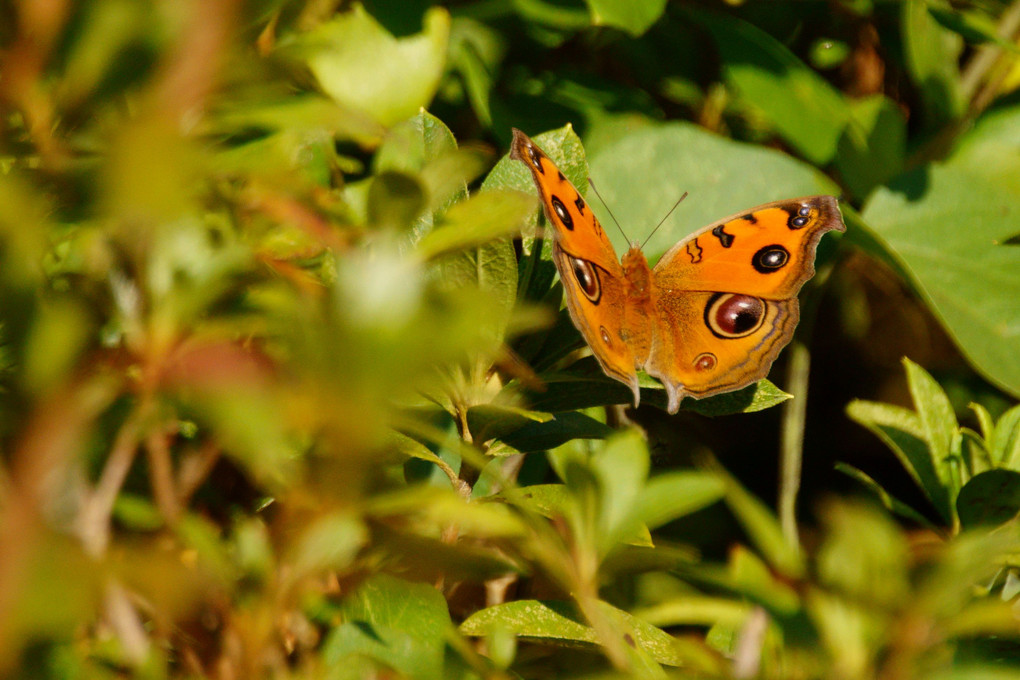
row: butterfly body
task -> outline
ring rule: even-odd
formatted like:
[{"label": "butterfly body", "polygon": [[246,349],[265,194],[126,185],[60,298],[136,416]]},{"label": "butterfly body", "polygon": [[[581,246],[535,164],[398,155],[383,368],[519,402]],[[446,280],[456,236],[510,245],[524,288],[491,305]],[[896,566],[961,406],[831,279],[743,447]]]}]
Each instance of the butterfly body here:
[{"label": "butterfly body", "polygon": [[781,349],[789,342],[800,315],[796,292],[814,274],[813,262],[817,242],[827,230],[845,230],[835,197],[815,196],[768,204],[710,225],[675,244],[652,268],[636,243],[619,260],[601,225],[577,191],[549,159],[525,134],[515,129],[510,156],[529,166],[553,231],[553,259],[563,283],[569,314],[607,375],[631,387],[636,406],[640,397],[637,368],[660,380],[668,393],[668,411],[675,414],[684,395],[700,398],[740,388],[764,377]]}]

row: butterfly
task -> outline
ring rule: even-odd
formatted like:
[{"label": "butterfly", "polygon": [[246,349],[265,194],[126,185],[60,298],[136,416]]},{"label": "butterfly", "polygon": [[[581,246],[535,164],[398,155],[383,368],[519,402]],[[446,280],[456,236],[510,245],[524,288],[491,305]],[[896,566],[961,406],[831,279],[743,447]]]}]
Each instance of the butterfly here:
[{"label": "butterfly", "polygon": [[789,343],[799,319],[798,291],[814,274],[815,250],[822,235],[830,230],[846,231],[835,197],[822,195],[768,203],[718,221],[679,241],[651,268],[639,245],[634,242],[620,261],[600,223],[577,190],[549,158],[526,134],[514,128],[510,157],[524,163],[531,172],[553,232],[553,259],[563,285],[569,314],[606,374],[632,388],[635,407],[640,401],[637,368],[660,380],[668,393],[668,413],[676,413],[683,397],[701,398],[738,389],[765,377],[781,349]]}]

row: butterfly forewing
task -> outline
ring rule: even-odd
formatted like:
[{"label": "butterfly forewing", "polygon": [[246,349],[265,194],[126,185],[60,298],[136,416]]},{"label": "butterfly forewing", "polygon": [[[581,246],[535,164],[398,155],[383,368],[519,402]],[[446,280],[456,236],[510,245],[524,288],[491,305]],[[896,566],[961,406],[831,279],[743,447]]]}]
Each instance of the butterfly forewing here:
[{"label": "butterfly forewing", "polygon": [[636,404],[639,396],[634,349],[629,340],[642,332],[633,326],[638,323],[647,324],[647,315],[637,312],[628,301],[628,288],[623,269],[607,236],[581,195],[543,151],[521,131],[514,129],[514,138],[510,156],[528,166],[540,194],[554,243],[554,261],[564,287],[567,307],[572,319],[607,375],[627,384],[633,390]]},{"label": "butterfly forewing", "polygon": [[703,228],[677,244],[661,257],[654,270],[655,283],[662,290],[695,290],[742,293],[772,299],[783,299],[796,295],[800,288],[814,273],[815,250],[822,235],[829,230],[845,231],[835,198],[828,196],[813,196],[767,204],[730,217]]}]

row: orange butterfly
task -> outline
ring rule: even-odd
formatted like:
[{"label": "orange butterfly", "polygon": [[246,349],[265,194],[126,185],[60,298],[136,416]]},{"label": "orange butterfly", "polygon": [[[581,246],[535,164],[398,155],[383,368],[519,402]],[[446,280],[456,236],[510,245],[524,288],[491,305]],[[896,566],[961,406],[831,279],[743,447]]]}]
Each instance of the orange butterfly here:
[{"label": "orange butterfly", "polygon": [[835,197],[815,196],[769,203],[716,222],[681,240],[664,254],[652,270],[637,243],[619,260],[601,225],[579,193],[541,149],[524,133],[514,128],[510,157],[527,164],[539,191],[548,221],[553,225],[553,258],[563,284],[569,313],[607,375],[631,387],[636,407],[640,401],[637,368],[662,381],[668,395],[668,412],[676,413],[683,396],[700,398],[741,388],[766,376],[778,353],[791,339],[799,317],[798,290],[814,273],[813,263],[818,242],[825,231],[845,229]]}]

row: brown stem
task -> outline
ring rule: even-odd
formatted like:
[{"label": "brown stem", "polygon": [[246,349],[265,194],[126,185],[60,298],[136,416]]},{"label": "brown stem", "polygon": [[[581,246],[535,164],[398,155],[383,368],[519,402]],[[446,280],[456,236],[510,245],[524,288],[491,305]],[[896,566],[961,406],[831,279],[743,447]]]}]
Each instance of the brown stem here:
[{"label": "brown stem", "polygon": [[176,488],[169,444],[171,433],[164,428],[155,428],[146,439],[146,453],[149,464],[150,482],[153,491],[155,502],[167,524],[174,525],[180,516],[179,494]]},{"label": "brown stem", "polygon": [[195,452],[187,456],[182,462],[179,468],[176,485],[177,491],[177,502],[182,507],[186,507],[193,495],[209,475],[219,458],[221,453],[220,449],[213,440],[208,440]]},{"label": "brown stem", "polygon": [[78,519],[78,532],[86,551],[97,558],[104,553],[109,542],[110,532],[110,520],[115,501],[134,460],[140,437],[141,426],[150,411],[149,400],[145,399],[138,405],[121,426],[95,489],[85,501]]}]

